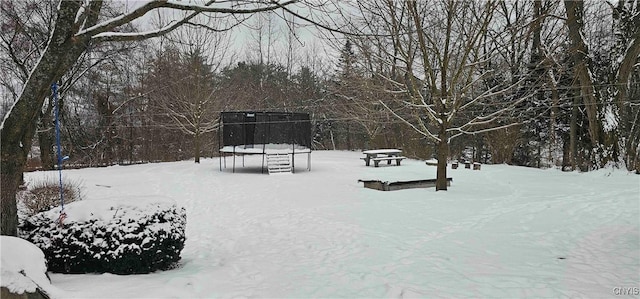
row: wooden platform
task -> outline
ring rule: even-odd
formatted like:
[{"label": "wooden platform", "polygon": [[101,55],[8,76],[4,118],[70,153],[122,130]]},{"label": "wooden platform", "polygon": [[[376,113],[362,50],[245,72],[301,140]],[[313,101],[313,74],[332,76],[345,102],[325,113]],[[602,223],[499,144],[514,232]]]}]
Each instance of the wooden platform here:
[{"label": "wooden platform", "polygon": [[[427,179],[425,180],[399,181],[389,182],[390,181],[370,180],[358,180],[358,182],[363,182],[365,188],[368,188],[383,191],[392,191],[405,189],[416,188],[428,188],[436,186],[436,179]],[[447,186],[451,185],[452,178],[447,178]]]}]

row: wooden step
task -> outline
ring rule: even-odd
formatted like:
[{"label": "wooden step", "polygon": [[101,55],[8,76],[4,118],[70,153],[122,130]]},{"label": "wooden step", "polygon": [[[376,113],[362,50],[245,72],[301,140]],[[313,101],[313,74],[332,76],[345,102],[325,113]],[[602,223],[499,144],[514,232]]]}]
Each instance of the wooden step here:
[{"label": "wooden step", "polygon": [[288,154],[267,154],[267,166],[269,174],[282,173],[292,173],[291,159]]}]

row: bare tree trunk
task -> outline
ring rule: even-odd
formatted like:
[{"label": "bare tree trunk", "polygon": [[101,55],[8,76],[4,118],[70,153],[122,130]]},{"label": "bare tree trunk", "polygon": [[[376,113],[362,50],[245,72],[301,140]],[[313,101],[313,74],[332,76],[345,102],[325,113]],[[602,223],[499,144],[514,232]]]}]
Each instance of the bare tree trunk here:
[{"label": "bare tree trunk", "polygon": [[582,32],[583,28],[583,23],[584,5],[583,1],[569,0],[564,0],[567,18],[567,25],[569,29],[569,35],[572,46],[571,53],[574,64],[574,72],[580,91],[587,114],[589,135],[591,140],[591,144],[595,147],[599,145],[601,129],[601,124],[598,118],[598,104],[595,91],[590,73],[590,60],[588,54],[588,48],[583,38]]},{"label": "bare tree trunk", "polygon": [[332,146],[332,150],[336,150],[336,146],[334,137],[333,130],[330,130],[330,134]]},{"label": "bare tree trunk", "polygon": [[[26,155],[19,152],[15,152],[10,154],[2,153],[2,176],[0,190],[1,202],[0,211],[1,215],[0,219],[1,223],[1,234],[15,236],[17,235],[17,206],[15,196],[22,177],[22,172],[26,158]],[[6,140],[4,141],[2,146],[7,146]]]},{"label": "bare tree trunk", "polygon": [[447,135],[445,125],[441,125],[439,135],[438,134],[439,140],[437,144],[438,146],[437,159],[438,161],[437,166],[436,187],[436,191],[442,190],[447,191],[447,161],[449,153],[449,147]]},{"label": "bare tree trunk", "polygon": [[200,132],[198,131],[196,131],[194,135],[194,162],[196,163],[200,163],[200,158],[201,154],[200,152],[201,148],[200,141]]},{"label": "bare tree trunk", "polygon": [[569,152],[570,152],[567,140],[563,139],[562,142],[562,149],[563,151],[562,156],[561,169],[562,171],[566,171],[567,166],[569,166],[569,156],[570,156]]},{"label": "bare tree trunk", "polygon": [[[531,52],[532,50],[530,61],[533,68],[532,75],[536,78],[531,81],[540,80],[540,85],[536,85],[542,87],[542,79],[544,78],[545,70],[542,65],[543,57],[543,53],[541,44],[542,18],[542,3],[538,0],[534,0],[534,7],[533,12],[534,12],[532,25],[532,45]],[[541,152],[543,140],[541,136],[542,132],[539,132],[537,125],[536,127],[537,152],[536,159],[536,164],[537,168],[541,168]],[[539,102],[544,102],[544,95],[542,91],[538,89],[536,96]],[[548,139],[547,141],[549,145],[553,143]],[[551,161],[551,154],[549,154],[549,161]],[[551,123],[549,127],[554,127]]]},{"label": "bare tree trunk", "polygon": [[578,105],[578,98],[574,97],[572,108],[571,118],[570,125],[570,144],[569,148],[570,154],[570,161],[571,169],[573,172],[576,168],[577,160],[577,127]]},{"label": "bare tree trunk", "polygon": [[131,120],[131,115],[129,115],[129,127],[130,125],[129,132],[129,140],[128,145],[129,163],[132,164],[137,164],[135,163],[134,162],[134,145],[135,147],[134,138],[134,130],[133,123]]},{"label": "bare tree trunk", "polygon": [[556,146],[557,139],[556,128],[556,120],[558,113],[559,96],[555,83],[551,83],[553,84],[552,91],[552,106],[550,112],[549,130],[549,134],[550,138],[548,142],[549,143],[548,150],[549,159],[552,168],[555,164],[553,153]]},{"label": "bare tree trunk", "polygon": [[640,146],[640,142],[637,141],[640,139],[640,109],[636,108],[636,112],[633,121],[628,125],[630,126],[628,135],[625,146],[626,148],[626,164],[628,170],[633,170],[635,169],[637,173],[640,173],[640,165],[638,149]]},{"label": "bare tree trunk", "polygon": [[347,150],[352,150],[351,133],[350,126],[350,122],[347,122],[346,138],[347,146]]}]

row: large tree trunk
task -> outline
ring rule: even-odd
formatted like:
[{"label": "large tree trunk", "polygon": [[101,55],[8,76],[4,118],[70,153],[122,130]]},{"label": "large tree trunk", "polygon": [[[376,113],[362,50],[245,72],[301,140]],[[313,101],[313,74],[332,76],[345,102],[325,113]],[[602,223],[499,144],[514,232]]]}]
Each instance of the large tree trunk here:
[{"label": "large tree trunk", "polygon": [[447,161],[449,154],[449,145],[445,125],[441,125],[439,136],[438,147],[437,158],[438,162],[437,164],[436,187],[436,191],[444,190],[445,192],[447,189]]},{"label": "large tree trunk", "polygon": [[598,102],[591,75],[589,53],[588,48],[583,38],[583,24],[584,5],[583,1],[569,0],[564,1],[566,10],[567,20],[566,22],[569,29],[569,36],[572,46],[571,51],[572,59],[574,63],[574,72],[587,115],[588,121],[588,128],[591,144],[595,147],[599,146],[600,136],[602,129],[598,114]]},{"label": "large tree trunk", "polygon": [[[1,235],[17,235],[17,217],[16,194],[37,126],[44,101],[51,93],[50,86],[69,70],[79,57],[87,48],[90,38],[74,38],[74,22],[82,1],[60,1],[59,12],[51,38],[40,59],[26,83],[21,94],[2,124],[0,135],[2,142],[0,151],[1,159],[0,165],[1,181],[1,213],[0,217],[2,226]],[[98,14],[100,7],[98,9],[94,13]]]}]

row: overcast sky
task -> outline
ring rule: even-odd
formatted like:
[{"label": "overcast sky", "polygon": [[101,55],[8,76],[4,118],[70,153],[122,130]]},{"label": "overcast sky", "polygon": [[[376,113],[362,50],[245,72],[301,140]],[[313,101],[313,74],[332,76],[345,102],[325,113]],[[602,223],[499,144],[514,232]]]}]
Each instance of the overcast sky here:
[{"label": "overcast sky", "polygon": [[[311,55],[326,62],[332,58],[334,51],[323,42],[315,27],[309,26],[305,26],[296,28],[293,43],[294,51],[296,56],[295,61],[298,67],[306,62]],[[232,48],[230,52],[235,53],[234,61],[243,61],[256,59],[258,46],[257,39],[258,33],[256,29],[257,25],[260,21],[260,17],[255,15],[241,25],[233,29],[229,36]],[[282,13],[279,12],[270,16],[272,36],[271,59],[281,61],[285,58],[288,46],[289,34],[289,27],[281,17]],[[179,18],[185,12],[178,12],[166,9],[149,13],[138,20],[135,24],[139,26],[142,30],[152,30],[160,18],[167,20],[171,18]],[[125,11],[131,11],[150,1],[128,0],[115,0],[124,6]],[[268,40],[267,33],[268,31],[266,23],[268,22],[266,14],[262,14],[263,32],[263,52],[267,47]],[[195,3],[204,3],[204,1],[188,0],[183,0],[184,2]],[[297,19],[296,23],[302,23],[303,21]]]}]

